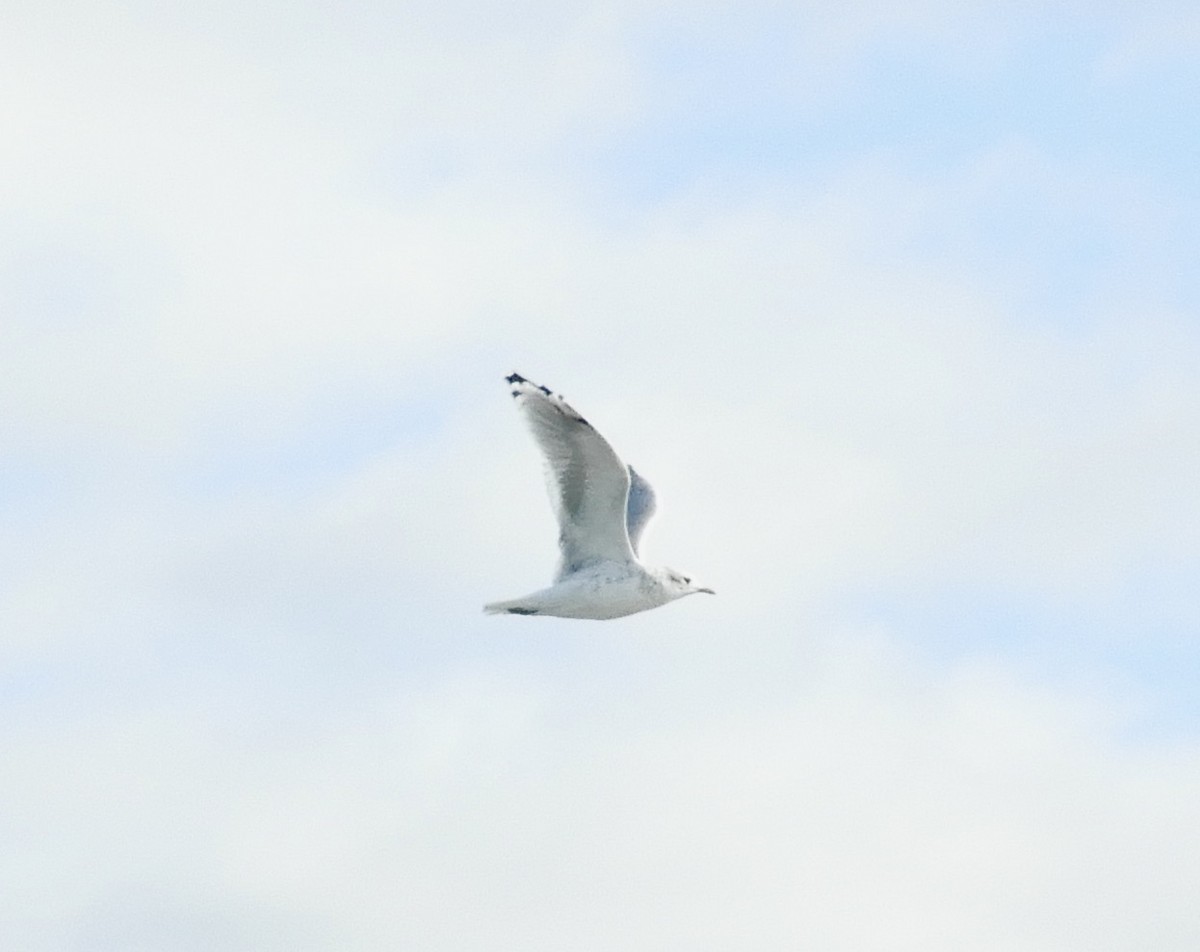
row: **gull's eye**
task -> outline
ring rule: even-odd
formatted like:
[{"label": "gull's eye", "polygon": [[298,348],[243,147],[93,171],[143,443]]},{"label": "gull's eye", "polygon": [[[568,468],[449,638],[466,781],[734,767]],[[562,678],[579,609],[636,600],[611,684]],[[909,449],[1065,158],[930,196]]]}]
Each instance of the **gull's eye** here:
[{"label": "gull's eye", "polygon": [[682,577],[682,580],[684,584],[690,584],[691,580],[689,577]]}]

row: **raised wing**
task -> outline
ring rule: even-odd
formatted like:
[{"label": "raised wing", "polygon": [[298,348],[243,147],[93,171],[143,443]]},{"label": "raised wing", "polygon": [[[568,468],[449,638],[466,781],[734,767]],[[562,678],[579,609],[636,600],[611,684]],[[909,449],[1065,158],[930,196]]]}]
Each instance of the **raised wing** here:
[{"label": "raised wing", "polygon": [[607,560],[630,561],[635,559],[626,525],[630,480],[629,470],[605,439],[560,396],[513,373],[506,380],[546,460],[548,490],[558,523],[561,559],[557,575],[559,579],[590,563]]},{"label": "raised wing", "polygon": [[629,541],[635,555],[639,555],[639,543],[646,526],[656,511],[656,497],[652,486],[629,465],[630,486],[626,510],[626,524]]}]

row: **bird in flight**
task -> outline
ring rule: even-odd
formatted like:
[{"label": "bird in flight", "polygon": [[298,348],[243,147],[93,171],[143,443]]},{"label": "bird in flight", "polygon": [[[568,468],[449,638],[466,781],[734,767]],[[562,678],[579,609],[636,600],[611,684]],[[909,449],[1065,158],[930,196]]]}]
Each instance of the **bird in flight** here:
[{"label": "bird in flight", "polygon": [[619,457],[606,440],[557,393],[513,373],[505,379],[545,459],[548,487],[559,528],[560,561],[553,585],[523,597],[484,605],[487,614],[543,615],[598,620],[617,618],[654,608],[697,592],[715,593],[673,569],[644,566],[638,555],[639,542],[656,508],[655,494],[649,483]]}]

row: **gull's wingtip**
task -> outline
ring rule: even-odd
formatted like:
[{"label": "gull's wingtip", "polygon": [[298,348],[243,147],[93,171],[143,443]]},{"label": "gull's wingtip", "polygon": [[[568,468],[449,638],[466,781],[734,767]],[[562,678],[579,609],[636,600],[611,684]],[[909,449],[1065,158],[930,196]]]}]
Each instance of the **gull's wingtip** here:
[{"label": "gull's wingtip", "polygon": [[551,397],[555,396],[554,392],[546,386],[536,384],[514,371],[513,373],[505,377],[505,381],[512,387],[512,396],[516,397],[520,395],[522,388],[532,388],[538,390],[547,397]]}]

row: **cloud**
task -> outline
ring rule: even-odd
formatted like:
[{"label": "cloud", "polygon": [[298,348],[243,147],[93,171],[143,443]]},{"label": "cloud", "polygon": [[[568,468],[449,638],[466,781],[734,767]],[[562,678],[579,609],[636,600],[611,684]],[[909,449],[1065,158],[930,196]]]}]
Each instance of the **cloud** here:
[{"label": "cloud", "polygon": [[[288,704],[261,703],[252,717],[209,703],[112,718],[76,737],[72,762],[92,780],[85,788],[54,782],[63,742],[40,730],[7,756],[23,779],[5,798],[27,822],[49,809],[72,820],[41,873],[31,869],[19,894],[26,910],[78,909],[61,928],[87,937],[125,890],[180,912],[181,941],[208,934],[236,909],[232,948],[248,948],[276,922],[307,923],[300,947],[372,948],[392,943],[448,948],[488,941],[550,949],[568,936],[582,948],[819,942],[846,949],[888,938],[900,947],[1127,947],[1135,931],[1149,928],[1164,948],[1184,948],[1195,930],[1185,897],[1173,886],[1195,874],[1191,816],[1178,791],[1196,787],[1200,765],[1186,749],[1129,752],[1110,735],[1112,715],[1097,698],[1068,698],[1023,684],[1000,667],[977,665],[932,678],[858,634],[808,631],[822,643],[805,668],[792,666],[764,698],[761,670],[689,684],[660,667],[658,678],[596,693],[583,664],[605,662],[613,675],[643,677],[656,660],[632,642],[575,648],[576,657],[543,666],[543,681],[515,662],[452,674],[409,692],[362,695],[318,726],[300,714],[303,730],[287,730]],[[98,856],[108,869],[101,889],[89,869]],[[718,660],[734,660],[742,648],[727,641]],[[154,930],[144,908],[136,928]]]},{"label": "cloud", "polygon": [[[1032,83],[1014,53],[1036,29],[1019,16],[991,43],[987,5],[956,52],[966,14],[927,4],[897,15],[862,5],[835,19],[813,8],[780,37],[766,30],[789,11],[678,8],[301,6],[83,12],[75,33],[49,12],[27,10],[4,45],[11,140],[0,159],[2,345],[0,620],[6,675],[0,920],[22,948],[562,948],[1064,948],[1193,947],[1197,763],[1191,688],[1163,672],[1189,670],[1195,624],[1197,352],[1184,260],[1190,197],[1167,167],[1093,138],[1067,149],[1035,122],[997,122],[985,86]],[[563,390],[657,486],[663,503],[647,547],[722,593],[602,627],[481,618],[480,603],[543,585],[555,540],[535,454],[499,383],[513,369]],[[922,85],[960,70],[979,132],[921,162],[879,104],[912,96],[937,131],[956,131]],[[721,149],[724,109],[767,127],[789,110],[839,131],[819,163]],[[880,43],[919,79],[879,90]],[[823,53],[796,68],[822,82],[802,88],[781,64],[795,47]],[[630,158],[670,173],[669,188],[640,189]],[[1105,19],[1103,49],[1125,35]]]}]

